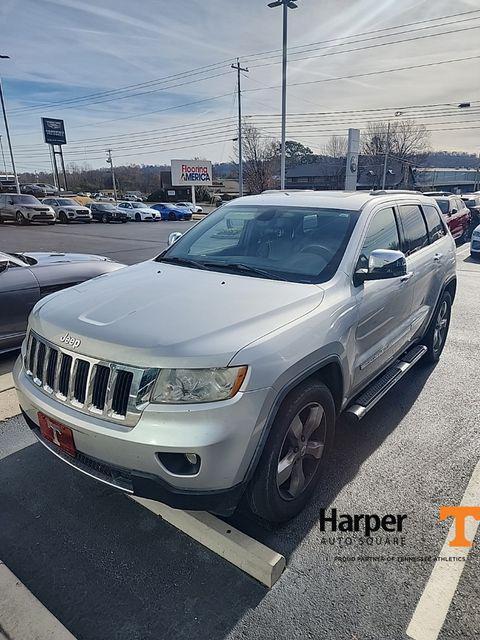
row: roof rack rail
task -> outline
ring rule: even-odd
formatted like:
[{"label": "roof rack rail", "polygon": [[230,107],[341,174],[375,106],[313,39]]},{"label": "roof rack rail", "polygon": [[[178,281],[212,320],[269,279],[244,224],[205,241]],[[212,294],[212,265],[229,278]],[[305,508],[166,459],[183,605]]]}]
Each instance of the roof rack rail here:
[{"label": "roof rack rail", "polygon": [[375,196],[379,195],[400,194],[421,194],[421,192],[417,190],[404,190],[400,189],[396,190],[392,189],[393,190],[374,190],[370,191],[370,195],[375,195]]}]

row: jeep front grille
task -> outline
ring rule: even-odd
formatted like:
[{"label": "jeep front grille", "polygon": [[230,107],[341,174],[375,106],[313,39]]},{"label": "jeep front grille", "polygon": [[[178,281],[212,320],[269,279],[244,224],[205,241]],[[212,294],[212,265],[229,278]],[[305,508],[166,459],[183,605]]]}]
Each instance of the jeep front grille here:
[{"label": "jeep front grille", "polygon": [[50,343],[33,332],[30,331],[24,361],[26,373],[40,389],[60,402],[87,414],[92,414],[130,427],[135,425],[148,399],[159,370],[151,368],[145,369],[112,362],[108,362],[73,353]]}]

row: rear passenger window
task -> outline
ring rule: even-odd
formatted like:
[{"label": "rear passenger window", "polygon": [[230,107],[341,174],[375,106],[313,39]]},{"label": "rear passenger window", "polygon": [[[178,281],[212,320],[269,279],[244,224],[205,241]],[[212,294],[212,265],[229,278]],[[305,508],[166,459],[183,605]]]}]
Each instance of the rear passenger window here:
[{"label": "rear passenger window", "polygon": [[446,235],[446,231],[443,222],[439,213],[435,207],[428,205],[423,205],[423,209],[425,217],[427,224],[430,242],[434,242],[440,238]]},{"label": "rear passenger window", "polygon": [[406,241],[406,254],[408,255],[413,253],[428,245],[429,244],[426,225],[421,211],[418,205],[400,205],[400,213]]},{"label": "rear passenger window", "polygon": [[359,263],[357,268],[368,268],[368,261],[372,251],[379,249],[399,250],[400,244],[398,230],[395,215],[392,208],[386,208],[376,213],[370,222],[359,259]]}]

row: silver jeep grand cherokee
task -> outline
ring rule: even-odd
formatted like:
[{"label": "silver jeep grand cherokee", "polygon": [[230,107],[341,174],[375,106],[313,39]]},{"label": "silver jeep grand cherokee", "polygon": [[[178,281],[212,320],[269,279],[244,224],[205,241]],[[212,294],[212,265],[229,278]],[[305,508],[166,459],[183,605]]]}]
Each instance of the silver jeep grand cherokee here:
[{"label": "silver jeep grand cherokee", "polygon": [[435,201],[416,192],[273,192],[239,199],[218,209],[153,259],[54,294],[39,302],[31,313],[29,331],[13,375],[26,421],[47,448],[76,469],[126,492],[162,501],[174,507],[230,514],[242,498],[257,515],[274,522],[286,521],[300,511],[314,490],[333,440],[336,416],[344,410],[360,420],[419,359],[436,361],[444,348],[456,286],[454,244]]}]

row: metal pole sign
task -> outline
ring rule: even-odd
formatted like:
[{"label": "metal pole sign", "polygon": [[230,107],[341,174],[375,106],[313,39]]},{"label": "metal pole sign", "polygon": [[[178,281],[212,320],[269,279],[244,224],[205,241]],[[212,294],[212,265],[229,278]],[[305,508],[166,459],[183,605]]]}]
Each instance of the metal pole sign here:
[{"label": "metal pole sign", "polygon": [[355,191],[357,187],[358,161],[360,138],[360,130],[350,128],[348,132],[348,148],[346,164],[345,181],[345,191]]},{"label": "metal pole sign", "polygon": [[41,117],[42,123],[44,138],[45,143],[53,145],[62,145],[67,143],[65,129],[64,125],[64,121],[60,119],[49,118],[45,118]]}]

